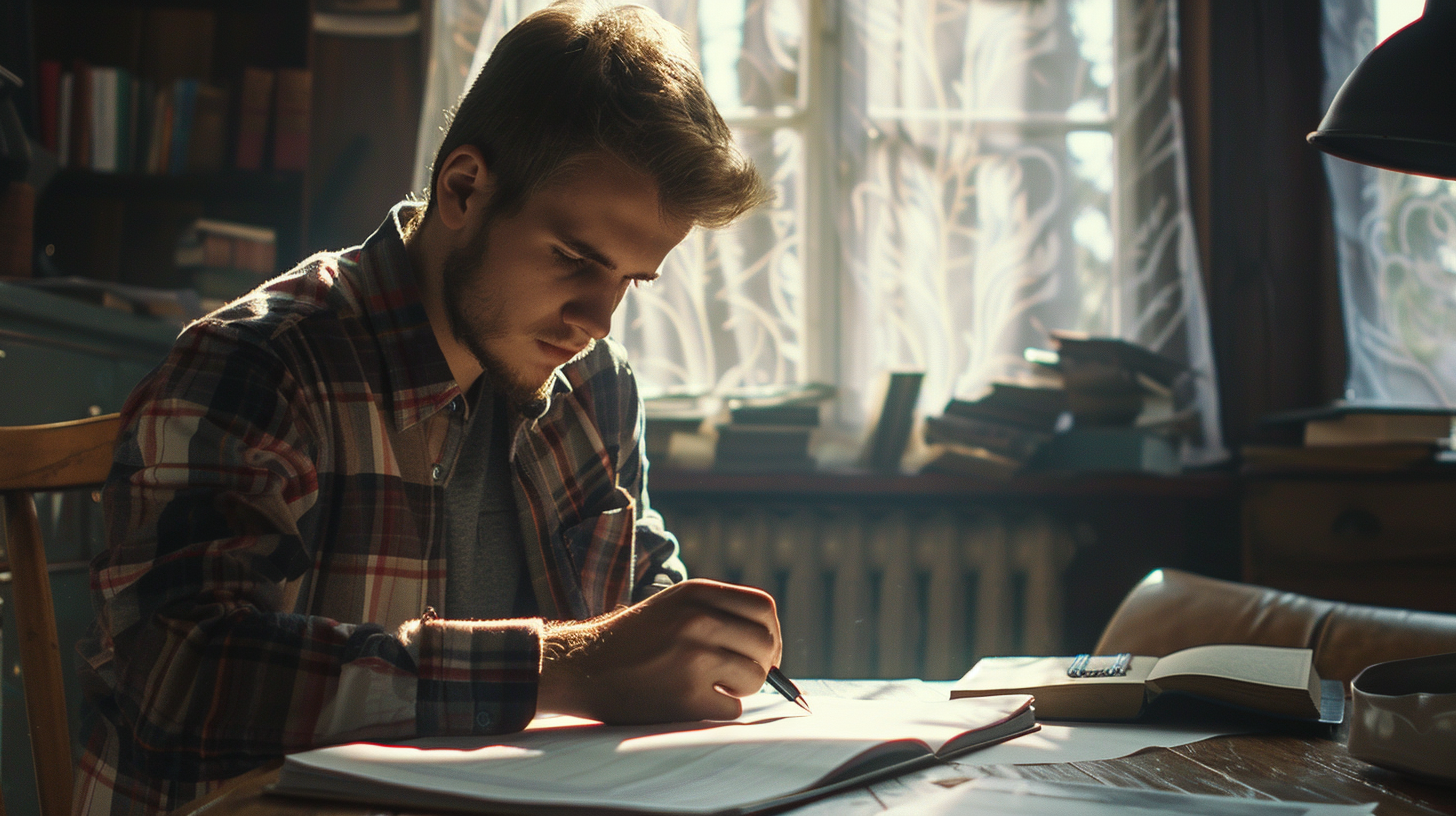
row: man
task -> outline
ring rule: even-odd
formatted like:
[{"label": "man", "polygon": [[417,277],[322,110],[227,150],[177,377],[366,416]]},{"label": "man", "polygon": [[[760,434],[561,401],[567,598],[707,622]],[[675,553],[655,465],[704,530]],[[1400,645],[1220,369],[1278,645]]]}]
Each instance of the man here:
[{"label": "man", "polygon": [[753,589],[685,578],[676,545],[647,501],[639,396],[621,349],[606,339],[613,312],[629,286],[655,278],[663,258],[694,225],[721,226],[767,198],[765,188],[711,104],[681,34],[641,7],[591,11],[571,4],[541,11],[507,33],[467,95],[437,155],[428,204],[402,204],[362,247],[320,255],[183,331],[171,355],[128,400],[106,500],[110,543],[92,567],[98,623],[83,647],[83,684],[96,715],[78,779],[78,812],[151,813],[174,808],[283,753],[332,741],[515,731],[538,712],[562,712],[618,723],[734,717],[781,656],[773,599]]}]

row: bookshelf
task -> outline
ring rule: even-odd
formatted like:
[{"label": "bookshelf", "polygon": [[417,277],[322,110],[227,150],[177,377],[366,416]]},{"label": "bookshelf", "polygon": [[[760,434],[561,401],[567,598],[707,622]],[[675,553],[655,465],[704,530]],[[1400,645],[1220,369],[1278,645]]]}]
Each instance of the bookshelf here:
[{"label": "bookshelf", "polygon": [[[50,149],[36,159],[42,172],[35,210],[36,275],[75,276],[157,288],[192,286],[191,270],[176,263],[178,240],[199,217],[272,230],[276,248],[275,272],[285,270],[314,250],[357,244],[378,225],[390,205],[408,193],[423,80],[418,0],[366,4],[371,18],[392,14],[415,23],[377,36],[319,30],[320,12],[336,20],[342,0],[255,0],[249,3],[208,0],[29,0],[33,48],[24,75],[29,87],[35,140]],[[342,3],[345,19],[360,4]],[[85,127],[77,119],[99,116]]]},{"label": "bookshelf", "polygon": [[274,0],[245,4],[191,0],[176,2],[51,0],[32,4],[33,56],[31,71],[36,136],[50,155],[38,158],[56,171],[38,193],[35,217],[35,246],[39,250],[37,274],[78,276],[160,288],[184,287],[190,282],[174,263],[176,240],[192,221],[202,216],[258,225],[275,230],[280,259],[296,260],[306,247],[306,175],[300,162],[292,169],[277,169],[267,160],[257,169],[238,169],[240,83],[246,68],[307,71],[311,24],[307,4]]}]

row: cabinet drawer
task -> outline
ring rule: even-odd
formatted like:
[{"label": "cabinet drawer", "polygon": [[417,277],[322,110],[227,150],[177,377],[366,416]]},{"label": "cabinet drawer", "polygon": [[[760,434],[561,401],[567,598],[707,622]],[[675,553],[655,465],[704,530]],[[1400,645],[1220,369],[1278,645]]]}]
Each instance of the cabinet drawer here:
[{"label": "cabinet drawer", "polygon": [[1428,561],[1456,565],[1456,480],[1371,482],[1313,481],[1254,482],[1247,486],[1244,505],[1245,553],[1253,560],[1286,560],[1322,563],[1381,563]]}]

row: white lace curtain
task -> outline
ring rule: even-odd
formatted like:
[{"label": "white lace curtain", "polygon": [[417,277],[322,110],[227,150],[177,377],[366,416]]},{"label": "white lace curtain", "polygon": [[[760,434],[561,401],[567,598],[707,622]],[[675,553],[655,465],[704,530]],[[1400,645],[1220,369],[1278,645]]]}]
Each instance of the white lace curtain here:
[{"label": "white lace curtain", "polygon": [[[1176,89],[1176,9],[1173,0],[660,0],[647,3],[691,35],[715,101],[778,194],[773,205],[724,231],[695,231],[668,260],[660,283],[631,293],[613,325],[648,390],[724,392],[743,387],[826,381],[839,387],[838,418],[847,428],[861,427],[874,412],[884,371],[924,370],[921,411],[935,414],[951,396],[974,397],[995,379],[1026,377],[1023,348],[1046,344],[1049,329],[1073,329],[1134,340],[1192,365],[1204,440],[1184,450],[1186,464],[1223,459],[1212,357],[1189,208]],[[416,177],[421,190],[449,109],[506,28],[545,3],[526,0],[439,0]]]},{"label": "white lace curtain", "polygon": [[[1349,360],[1346,398],[1350,401],[1418,405],[1456,406],[1456,183],[1385,171],[1327,156],[1323,157],[1332,195],[1342,302]],[[1325,108],[1358,62],[1377,44],[1378,38],[1420,14],[1420,3],[1385,0],[1325,0],[1322,46],[1326,71]]]}]

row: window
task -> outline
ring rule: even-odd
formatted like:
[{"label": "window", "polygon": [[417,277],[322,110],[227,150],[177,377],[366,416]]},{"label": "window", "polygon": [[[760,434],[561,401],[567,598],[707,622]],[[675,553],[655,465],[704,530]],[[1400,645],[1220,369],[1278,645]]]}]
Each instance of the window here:
[{"label": "window", "polygon": [[[1213,368],[1187,202],[1172,69],[1174,18],[1169,0],[660,0],[649,4],[694,37],[709,90],[740,141],[776,189],[775,203],[725,231],[695,231],[668,260],[661,282],[628,295],[613,331],[627,346],[645,391],[728,391],[752,387],[828,382],[839,388],[838,419],[848,429],[863,427],[880,397],[879,384],[888,370],[925,370],[921,410],[935,413],[952,396],[974,396],[994,379],[1026,377],[1023,348],[1046,344],[1049,328],[1122,336],[1191,363],[1206,431],[1203,445],[1184,451],[1189,463],[1221,459]],[[438,6],[428,105],[443,109],[454,101],[501,32],[541,3],[452,0]],[[443,119],[426,119],[417,179],[424,180]]]},{"label": "window", "polygon": [[[1332,192],[1342,300],[1349,360],[1346,398],[1350,401],[1421,405],[1456,405],[1456,183],[1387,171],[1326,156],[1324,161]],[[1325,0],[1323,43],[1326,72],[1325,108],[1350,72],[1379,41],[1422,14],[1421,0]]]}]

